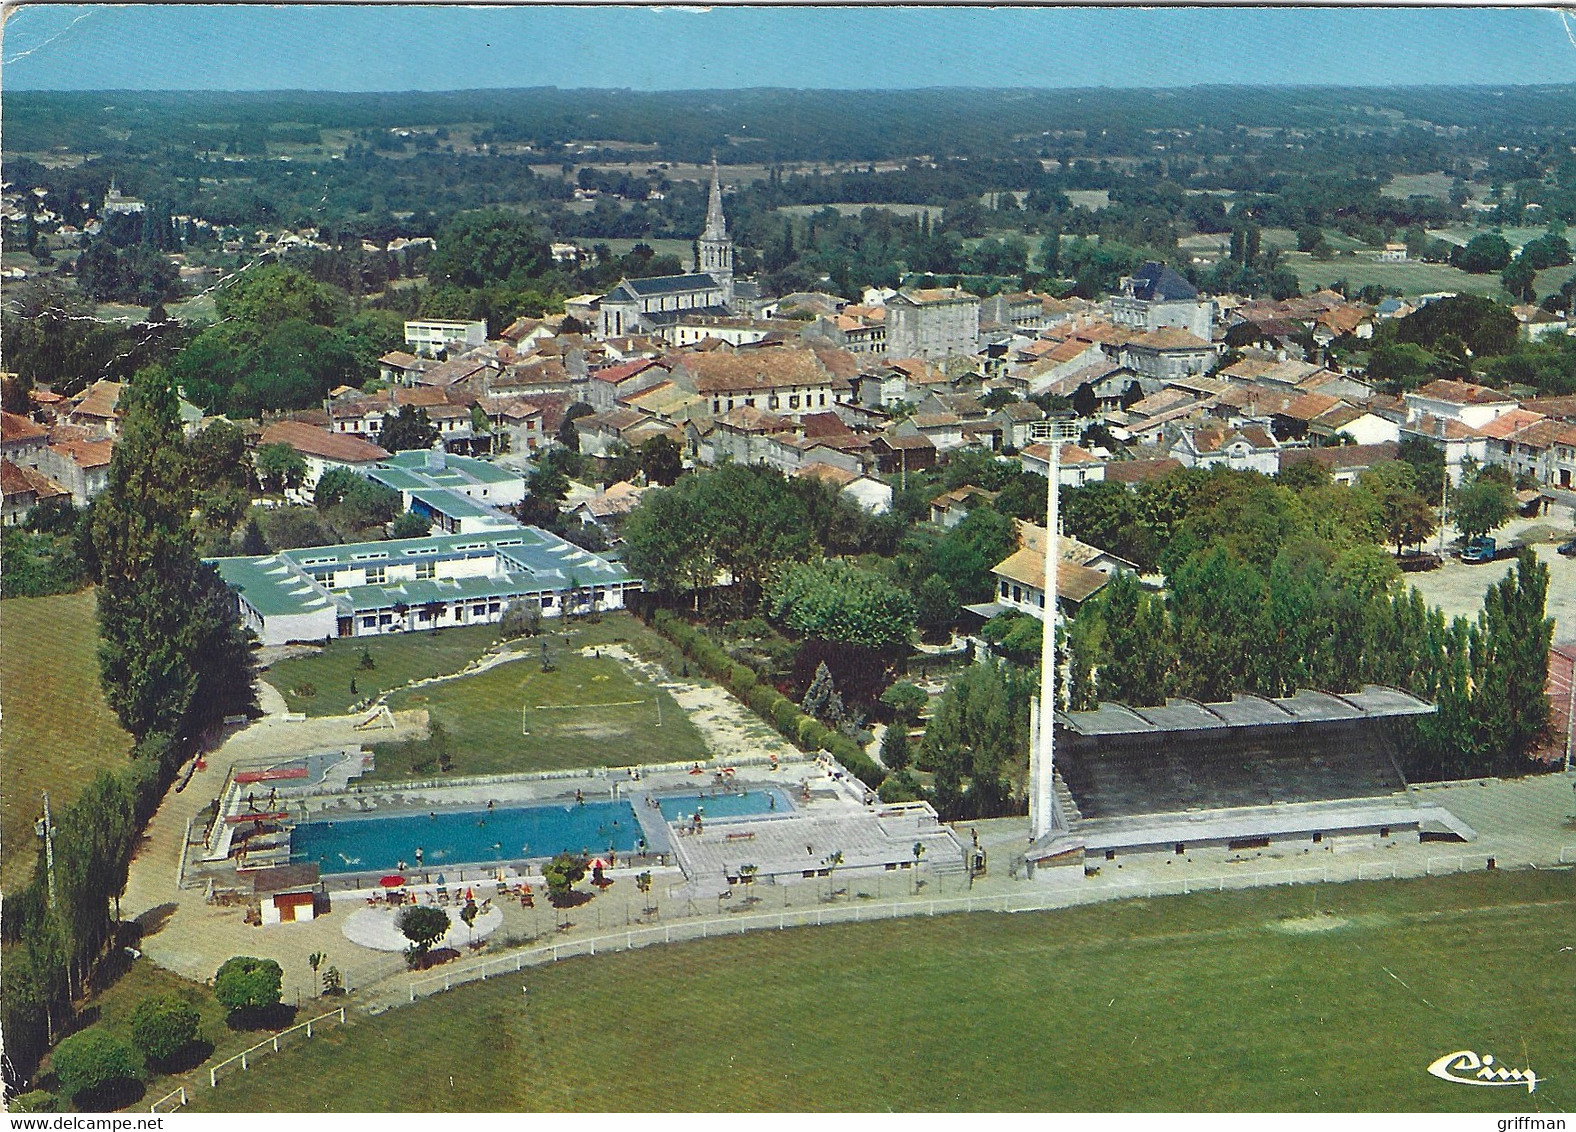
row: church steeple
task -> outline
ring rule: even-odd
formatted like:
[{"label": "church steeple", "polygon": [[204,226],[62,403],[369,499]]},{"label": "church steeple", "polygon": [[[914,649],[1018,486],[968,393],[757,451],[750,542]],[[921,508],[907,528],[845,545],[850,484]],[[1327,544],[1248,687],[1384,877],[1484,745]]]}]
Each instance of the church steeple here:
[{"label": "church steeple", "polygon": [[724,291],[724,304],[731,306],[733,301],[733,244],[728,235],[726,221],[723,211],[719,169],[714,157],[705,229],[698,240],[699,259],[698,270],[715,278]]},{"label": "church steeple", "polygon": [[719,171],[715,157],[714,158],[705,230],[701,240],[721,240],[727,238],[726,222],[722,207],[722,200]]}]

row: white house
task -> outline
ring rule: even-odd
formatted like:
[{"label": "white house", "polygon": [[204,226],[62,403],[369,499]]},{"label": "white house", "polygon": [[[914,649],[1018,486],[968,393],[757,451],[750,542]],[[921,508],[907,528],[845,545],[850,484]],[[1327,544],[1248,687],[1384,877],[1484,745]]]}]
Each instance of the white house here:
[{"label": "white house", "polygon": [[[1058,481],[1061,486],[1075,487],[1105,479],[1105,462],[1090,452],[1075,444],[1067,443],[1062,446],[1058,462]],[[1024,470],[1037,473],[1048,477],[1051,451],[1049,444],[1045,442],[1038,442],[1025,447],[1019,454],[1019,460]]]},{"label": "white house", "polygon": [[824,462],[816,461],[802,466],[794,474],[801,477],[814,478],[839,488],[839,494],[852,500],[863,510],[870,514],[882,514],[891,509],[893,493],[891,486],[869,476]]},{"label": "white house", "polygon": [[1430,382],[1415,390],[1403,394],[1408,423],[1414,423],[1424,416],[1457,421],[1476,430],[1517,407],[1517,400],[1508,394],[1477,384],[1441,379]]},{"label": "white house", "polygon": [[1269,477],[1278,473],[1280,446],[1268,428],[1257,424],[1244,424],[1235,428],[1223,425],[1184,428],[1167,453],[1185,466],[1208,468],[1223,466],[1235,469],[1256,471]]},{"label": "white house", "polygon": [[324,472],[336,468],[346,468],[364,474],[390,455],[386,450],[357,434],[332,432],[304,422],[292,421],[277,421],[265,427],[259,439],[259,446],[281,444],[287,445],[303,458],[307,470],[300,489],[311,494]]}]

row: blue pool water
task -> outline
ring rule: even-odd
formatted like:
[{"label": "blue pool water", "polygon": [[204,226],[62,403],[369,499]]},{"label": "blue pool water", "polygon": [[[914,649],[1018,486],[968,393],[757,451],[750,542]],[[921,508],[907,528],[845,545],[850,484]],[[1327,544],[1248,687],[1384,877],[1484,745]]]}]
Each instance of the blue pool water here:
[{"label": "blue pool water", "polygon": [[550,856],[562,851],[597,853],[612,849],[622,853],[635,850],[642,833],[630,802],[595,801],[578,804],[436,812],[435,817],[427,814],[351,818],[298,824],[291,834],[291,861],[316,862],[324,874],[369,871],[393,872],[401,860],[414,869],[418,846],[423,850],[422,867],[430,871],[467,863]]},{"label": "blue pool water", "polygon": [[791,813],[793,808],[786,795],[776,787],[750,788],[747,793],[718,793],[700,792],[658,797],[659,806],[665,820],[671,822],[688,820],[695,814],[697,807],[703,808],[703,819],[713,819],[762,815],[770,813]]}]

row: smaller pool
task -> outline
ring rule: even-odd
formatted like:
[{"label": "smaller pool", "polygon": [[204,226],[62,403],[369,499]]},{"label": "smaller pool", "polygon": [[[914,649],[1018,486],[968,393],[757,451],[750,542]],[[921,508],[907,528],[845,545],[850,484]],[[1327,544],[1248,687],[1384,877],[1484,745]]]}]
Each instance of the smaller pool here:
[{"label": "smaller pool", "polygon": [[793,807],[786,794],[776,787],[759,787],[733,792],[702,792],[657,796],[659,808],[665,820],[669,822],[688,821],[700,809],[704,819],[756,816],[771,813],[791,813]]}]

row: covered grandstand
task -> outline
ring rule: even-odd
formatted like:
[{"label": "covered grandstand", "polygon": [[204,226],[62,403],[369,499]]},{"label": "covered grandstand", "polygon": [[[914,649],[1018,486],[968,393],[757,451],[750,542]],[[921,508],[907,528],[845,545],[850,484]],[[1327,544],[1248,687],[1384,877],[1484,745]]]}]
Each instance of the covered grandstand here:
[{"label": "covered grandstand", "polygon": [[1221,704],[1171,698],[1164,706],[1136,708],[1104,702],[1095,710],[1056,714],[1055,764],[1063,831],[1039,840],[1027,856],[1030,861],[1068,863],[1093,853],[1110,860],[1121,853],[1172,851],[1211,846],[1237,850],[1319,844],[1334,838],[1412,836],[1470,840],[1473,831],[1438,807],[1419,805],[1408,791],[1398,758],[1398,742],[1411,719],[1436,712],[1437,707],[1395,688],[1372,685],[1346,695],[1304,690],[1283,699],[1241,694]]}]

